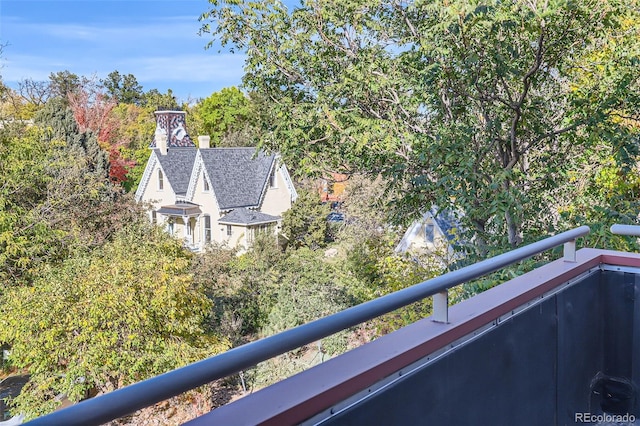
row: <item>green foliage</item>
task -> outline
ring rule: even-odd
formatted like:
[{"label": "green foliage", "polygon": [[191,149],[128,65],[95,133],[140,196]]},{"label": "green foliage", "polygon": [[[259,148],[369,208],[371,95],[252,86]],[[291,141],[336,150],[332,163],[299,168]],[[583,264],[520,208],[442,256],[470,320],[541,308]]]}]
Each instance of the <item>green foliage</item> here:
[{"label": "green foliage", "polygon": [[203,288],[214,304],[211,321],[212,327],[225,335],[235,344],[243,342],[247,336],[258,332],[264,324],[274,302],[275,289],[270,277],[283,256],[273,236],[265,233],[257,235],[250,249],[241,255],[227,247],[209,246],[205,253],[194,258],[191,270],[195,282]]},{"label": "green foliage", "polygon": [[67,70],[49,74],[49,87],[52,97],[61,100],[66,105],[68,105],[68,95],[77,92],[87,81],[86,77],[81,77]]},{"label": "green foliage", "polygon": [[579,224],[586,224],[590,226],[592,232],[583,239],[583,244],[588,246],[634,252],[638,251],[638,244],[634,238],[614,235],[609,232],[610,226],[617,223],[622,224],[638,224],[638,212],[640,208],[640,201],[638,197],[640,190],[640,173],[637,167],[625,170],[623,165],[617,163],[613,155],[607,155],[608,150],[604,152],[595,152],[585,159],[585,163],[578,169],[572,171],[569,175],[570,181],[578,188],[585,188],[575,193],[572,199],[559,209],[562,221],[573,227]]},{"label": "green foliage", "polygon": [[330,212],[330,206],[320,202],[319,194],[309,189],[302,188],[298,192],[298,197],[290,209],[283,214],[282,237],[286,239],[287,246],[294,248],[304,247],[317,248],[325,246],[328,237],[329,229],[327,217]]},{"label": "green foliage", "polygon": [[[533,270],[552,260],[548,253],[539,255],[533,258],[527,259],[480,278],[471,281],[451,289],[449,295],[452,304],[458,303],[473,296]],[[553,254],[557,259],[562,254],[557,252]]]},{"label": "green foliage", "polygon": [[166,93],[161,93],[156,89],[152,89],[143,94],[143,102],[146,107],[155,110],[176,110],[180,109],[176,99],[171,89],[168,89]]},{"label": "green foliage", "polygon": [[[212,146],[220,146],[224,136],[244,129],[250,118],[251,112],[250,101],[237,87],[230,87],[214,93],[210,96],[200,102],[193,108],[191,121],[195,124],[195,129],[198,134],[205,134],[211,137]],[[244,146],[250,145],[251,140],[247,142]]]},{"label": "green foliage", "polygon": [[[363,282],[367,291],[360,296],[368,299],[376,298],[414,285],[443,273],[444,267],[436,262],[422,263],[413,258],[409,258],[394,252],[395,241],[388,235],[378,235],[360,241],[354,245],[349,247],[346,261],[344,267],[355,275],[356,280]],[[429,298],[380,317],[374,321],[378,333],[385,334],[431,314],[431,299]]]},{"label": "green foliage", "polygon": [[87,171],[103,177],[108,178],[109,174],[109,167],[108,154],[100,148],[96,136],[89,132],[80,132],[77,125],[72,111],[61,99],[53,98],[39,111],[34,118],[35,124],[45,129],[50,129],[52,139],[65,141],[66,149],[79,158],[87,161],[86,165]]},{"label": "green foliage", "polygon": [[240,271],[235,267],[237,262],[237,251],[224,247],[210,245],[205,252],[197,256],[193,256],[190,271],[193,277],[194,283],[204,290],[213,305],[210,321],[212,328],[225,337],[235,346],[244,341],[243,337],[249,327],[255,326],[254,321],[244,308],[248,302],[243,299],[243,280]]},{"label": "green foliage", "polygon": [[204,331],[211,304],[203,290],[195,285],[188,271],[190,255],[174,240],[159,229],[141,225],[120,230],[112,241],[91,252],[79,254],[66,260],[62,265],[45,269],[33,286],[15,287],[6,292],[0,310],[0,341],[11,343],[11,360],[14,366],[26,369],[32,375],[29,384],[15,401],[18,410],[31,417],[51,411],[58,403],[54,396],[65,393],[72,402],[83,398],[87,392],[104,392],[161,373],[227,349],[227,343]]},{"label": "green foliage", "polygon": [[54,229],[46,219],[47,212],[42,205],[42,201],[47,195],[47,188],[54,183],[53,177],[48,171],[48,163],[55,145],[43,143],[43,133],[32,127],[27,133],[20,137],[0,135],[0,173],[3,182],[0,186],[0,281],[5,285],[22,283],[27,281],[36,268],[44,262],[57,260],[64,256],[62,234]]},{"label": "green foliage", "polygon": [[[275,265],[270,276],[274,293],[274,302],[262,331],[268,335],[274,334],[332,314],[353,305],[354,301],[351,291],[350,282],[342,280],[338,265],[331,264],[325,260],[322,253],[305,247],[289,251],[287,257]],[[253,383],[258,386],[264,386],[296,373],[322,361],[327,357],[344,352],[347,348],[348,331],[343,331],[326,338],[316,344],[296,350],[260,364],[253,372]]]},{"label": "green foliage", "polygon": [[563,179],[593,145],[600,141],[615,150],[621,160],[633,160],[634,131],[621,117],[637,120],[638,101],[637,42],[638,8],[619,1],[601,1],[536,3],[458,0],[449,2],[390,3],[385,1],[305,1],[290,12],[280,1],[244,2],[217,0],[203,16],[203,32],[210,32],[218,40],[247,52],[244,86],[265,100],[261,123],[266,132],[262,145],[280,151],[292,168],[304,173],[327,170],[382,174],[394,199],[387,207],[399,224],[420,215],[433,205],[463,212],[464,227],[482,255],[493,247],[513,247],[547,230],[562,229],[557,214],[558,202],[570,197],[574,190]]},{"label": "green foliage", "polygon": [[331,314],[350,306],[350,300],[347,290],[336,280],[335,267],[325,261],[321,252],[313,251],[308,248],[301,248],[293,252],[277,266],[277,270],[271,276],[276,293],[275,305],[270,311],[264,331],[268,334],[274,334]]},{"label": "green foliage", "polygon": [[117,100],[118,103],[122,103],[140,105],[144,97],[142,86],[137,81],[134,75],[130,74],[122,75],[116,70],[108,74],[107,78],[101,81],[107,91],[108,96]]},{"label": "green foliage", "polygon": [[110,118],[116,124],[110,136],[112,146],[117,146],[124,160],[133,160],[136,164],[128,170],[123,186],[127,192],[134,192],[143,174],[150,153],[149,146],[156,125],[153,108],[149,106],[143,107],[132,104],[125,104],[121,103],[114,107],[110,114]]},{"label": "green foliage", "polygon": [[38,267],[46,263],[61,261],[71,250],[85,250],[102,244],[125,224],[142,220],[141,208],[135,205],[131,197],[125,196],[109,182],[106,172],[105,157],[92,135],[78,133],[69,111],[57,100],[52,100],[38,115],[38,124],[47,130],[42,130],[35,126],[20,134],[0,134],[0,171],[3,176],[3,183],[0,187],[0,276],[5,284],[22,284],[29,281]]}]

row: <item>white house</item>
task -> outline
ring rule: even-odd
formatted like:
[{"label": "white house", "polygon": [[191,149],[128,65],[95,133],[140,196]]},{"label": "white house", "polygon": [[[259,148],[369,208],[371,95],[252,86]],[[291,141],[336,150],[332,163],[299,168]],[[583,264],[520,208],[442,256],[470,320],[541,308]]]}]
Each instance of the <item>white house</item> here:
[{"label": "white house", "polygon": [[282,213],[290,208],[297,195],[287,169],[278,155],[269,155],[252,147],[246,148],[209,148],[209,137],[198,137],[199,149],[191,140],[186,130],[184,111],[156,111],[157,125],[155,135],[150,147],[152,151],[135,196],[136,200],[150,204],[150,218],[154,223],[163,224],[169,233],[184,240],[186,245],[194,251],[200,251],[209,243],[215,242],[233,247],[249,247],[257,232],[279,232]]},{"label": "white house", "polygon": [[403,237],[395,249],[395,253],[423,254],[432,256],[436,260],[443,264],[447,265],[461,257],[461,253],[456,253],[454,247],[460,237],[460,227],[458,218],[451,210],[443,210],[439,211],[434,207],[430,211],[425,213],[408,228]]}]

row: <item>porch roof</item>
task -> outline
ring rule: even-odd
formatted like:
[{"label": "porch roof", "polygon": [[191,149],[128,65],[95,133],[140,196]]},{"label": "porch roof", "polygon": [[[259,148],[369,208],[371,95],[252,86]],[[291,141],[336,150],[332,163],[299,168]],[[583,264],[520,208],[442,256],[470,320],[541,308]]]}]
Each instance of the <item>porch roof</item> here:
[{"label": "porch roof", "polygon": [[191,217],[200,215],[202,212],[198,205],[193,204],[189,203],[178,203],[176,204],[163,206],[156,212],[169,216],[178,216],[182,217],[187,216]]},{"label": "porch roof", "polygon": [[221,218],[217,221],[221,224],[244,225],[250,225],[265,224],[277,222],[280,218],[279,216],[274,216],[257,211],[249,210],[245,208],[238,208],[233,210]]}]

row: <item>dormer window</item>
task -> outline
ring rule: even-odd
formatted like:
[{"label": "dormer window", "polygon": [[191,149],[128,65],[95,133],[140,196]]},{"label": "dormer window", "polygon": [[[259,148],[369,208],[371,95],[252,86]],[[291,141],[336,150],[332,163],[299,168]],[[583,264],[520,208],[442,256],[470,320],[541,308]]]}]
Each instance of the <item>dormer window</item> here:
[{"label": "dormer window", "polygon": [[206,176],[204,170],[202,174],[203,182],[203,187],[204,191],[209,191],[210,189],[208,181],[206,178]]},{"label": "dormer window", "polygon": [[163,190],[164,184],[163,174],[161,169],[158,169],[158,190]]}]

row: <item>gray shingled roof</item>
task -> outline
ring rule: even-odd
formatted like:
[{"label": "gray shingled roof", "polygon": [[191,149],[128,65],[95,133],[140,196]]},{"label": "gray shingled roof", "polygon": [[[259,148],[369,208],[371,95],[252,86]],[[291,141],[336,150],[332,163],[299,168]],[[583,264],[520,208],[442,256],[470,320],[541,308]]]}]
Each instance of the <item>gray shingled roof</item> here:
[{"label": "gray shingled roof", "polygon": [[246,209],[247,208],[238,208],[233,210],[229,213],[218,220],[219,223],[224,224],[239,224],[246,225],[275,222],[281,218],[278,216],[274,216],[260,212]]},{"label": "gray shingled roof", "polygon": [[262,193],[268,179],[275,155],[267,155],[261,151],[256,154],[256,148],[212,148],[200,150],[206,171],[210,179],[220,210],[228,210],[240,207],[250,207],[259,206]]},{"label": "gray shingled roof", "polygon": [[191,174],[197,151],[196,148],[169,148],[166,155],[162,155],[159,149],[153,149],[161,165],[165,175],[174,191],[177,195],[182,195],[186,194],[189,184]]}]

